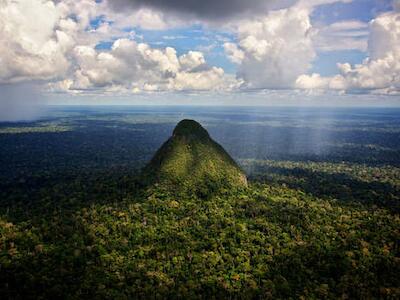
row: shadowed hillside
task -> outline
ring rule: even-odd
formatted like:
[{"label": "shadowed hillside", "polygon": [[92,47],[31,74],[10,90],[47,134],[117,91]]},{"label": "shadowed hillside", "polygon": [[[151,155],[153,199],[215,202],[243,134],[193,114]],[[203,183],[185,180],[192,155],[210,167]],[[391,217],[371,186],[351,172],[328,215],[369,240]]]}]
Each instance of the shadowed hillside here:
[{"label": "shadowed hillside", "polygon": [[155,184],[159,184],[170,190],[175,190],[178,186],[184,190],[189,189],[199,195],[206,195],[222,187],[229,188],[238,188],[247,186],[247,180],[245,174],[225,150],[219,144],[212,140],[207,131],[198,123],[192,120],[182,120],[175,128],[172,136],[161,147],[150,162],[144,169],[142,175],[142,179],[146,186]]}]

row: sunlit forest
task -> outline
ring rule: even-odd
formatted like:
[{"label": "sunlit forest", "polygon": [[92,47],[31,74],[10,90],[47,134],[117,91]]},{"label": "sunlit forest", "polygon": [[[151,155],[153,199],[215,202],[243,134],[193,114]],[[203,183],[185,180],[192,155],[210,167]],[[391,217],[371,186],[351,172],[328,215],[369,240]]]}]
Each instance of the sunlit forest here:
[{"label": "sunlit forest", "polygon": [[[237,299],[400,299],[400,110],[371,108],[294,108],[166,107],[60,107],[50,107],[48,115],[34,122],[0,123],[0,294],[2,299],[130,299],[134,298]],[[157,185],[143,186],[141,170],[171,134],[177,123],[184,118],[195,119],[205,127],[213,139],[221,144],[247,174],[248,187],[230,188],[212,181],[205,192],[199,193],[178,186],[169,191]]]}]

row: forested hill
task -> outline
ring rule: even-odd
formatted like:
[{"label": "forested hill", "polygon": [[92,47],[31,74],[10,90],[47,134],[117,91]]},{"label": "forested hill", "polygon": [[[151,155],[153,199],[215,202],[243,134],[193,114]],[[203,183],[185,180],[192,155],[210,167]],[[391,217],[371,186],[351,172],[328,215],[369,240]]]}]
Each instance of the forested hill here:
[{"label": "forested hill", "polygon": [[155,155],[142,172],[141,181],[149,186],[151,186],[158,183],[170,191],[184,190],[189,193],[208,196],[221,187],[233,189],[241,188],[247,186],[247,180],[245,174],[225,150],[209,136],[208,132],[198,123],[192,120],[181,120],[175,128],[172,135],[158,150]]}]

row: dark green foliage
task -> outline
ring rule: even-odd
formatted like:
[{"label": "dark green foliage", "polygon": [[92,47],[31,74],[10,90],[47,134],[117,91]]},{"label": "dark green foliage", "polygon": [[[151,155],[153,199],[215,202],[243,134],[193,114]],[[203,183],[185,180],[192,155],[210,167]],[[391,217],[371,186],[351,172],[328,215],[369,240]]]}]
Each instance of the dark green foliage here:
[{"label": "dark green foliage", "polygon": [[[54,125],[38,124],[0,124],[0,268],[0,299],[160,299],[169,298],[200,299],[400,299],[400,236],[399,197],[400,193],[399,118],[381,110],[378,114],[342,112],[331,128],[321,127],[308,115],[301,121],[286,112],[247,115],[241,110],[218,117],[219,112],[203,113],[207,129],[240,163],[250,176],[248,188],[236,189],[222,177],[196,177],[190,176],[181,184],[164,186],[160,181],[152,182],[144,193],[138,189],[143,183],[137,180],[137,172],[171,133],[179,116],[154,117],[154,112],[128,113],[93,113],[77,111],[75,115],[53,120]],[[194,140],[207,140],[206,135],[200,132]],[[218,147],[204,155],[222,154]],[[333,148],[323,148],[327,141],[334,143]],[[204,151],[203,142],[193,148]],[[228,159],[220,159],[234,170]],[[241,160],[237,158],[255,158],[260,160]],[[197,132],[197,128],[189,128],[189,132]]]},{"label": "dark green foliage", "polygon": [[146,298],[150,297],[213,298],[289,298],[399,298],[399,263],[400,218],[386,210],[365,206],[342,206],[339,202],[319,199],[290,188],[257,183],[240,192],[229,192],[207,199],[187,198],[186,194],[174,197],[155,188],[147,198],[126,198],[119,202],[85,205],[85,197],[79,197],[72,203],[65,197],[56,205],[49,200],[18,220],[13,218],[13,212],[3,214],[0,223],[0,293],[7,298],[53,298],[62,295],[67,298]]},{"label": "dark green foliage", "polygon": [[174,129],[172,137],[165,142],[142,172],[141,181],[147,186],[152,186],[156,184],[168,191],[175,191],[178,189],[181,194],[184,191],[203,197],[209,196],[218,190],[225,189],[242,188],[247,186],[247,180],[245,174],[230,156],[221,146],[211,139],[207,131],[197,122],[190,120],[182,120]]},{"label": "dark green foliage", "polygon": [[275,183],[285,185],[292,188],[299,189],[320,198],[327,199],[336,199],[345,204],[361,203],[387,209],[397,213],[400,213],[400,168],[388,166],[376,167],[371,167],[363,165],[344,163],[337,164],[331,163],[300,162],[280,161],[262,161],[246,160],[242,162],[247,170],[252,173],[252,177],[268,181],[270,184]]}]

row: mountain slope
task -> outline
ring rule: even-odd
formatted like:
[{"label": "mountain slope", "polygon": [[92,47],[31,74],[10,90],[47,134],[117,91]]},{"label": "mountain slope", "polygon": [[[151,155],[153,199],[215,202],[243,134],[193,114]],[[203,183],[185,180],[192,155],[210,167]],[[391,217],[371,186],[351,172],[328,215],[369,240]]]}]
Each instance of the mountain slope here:
[{"label": "mountain slope", "polygon": [[207,131],[198,123],[192,120],[181,120],[174,130],[172,137],[168,139],[156,153],[152,160],[144,169],[142,175],[143,180],[147,185],[152,184],[159,184],[176,189],[178,186],[183,189],[190,189],[201,194],[206,194],[221,187],[230,188],[238,188],[247,186],[247,180],[245,174],[225,150],[219,144],[212,140]]}]

